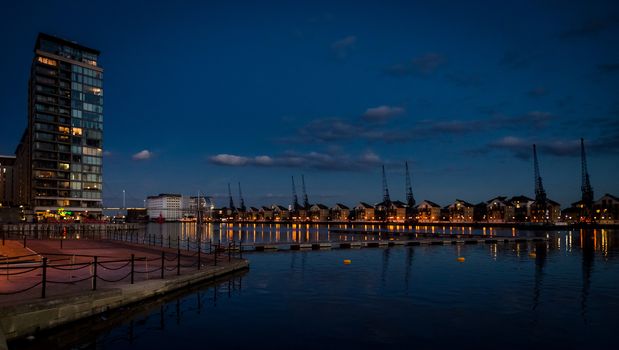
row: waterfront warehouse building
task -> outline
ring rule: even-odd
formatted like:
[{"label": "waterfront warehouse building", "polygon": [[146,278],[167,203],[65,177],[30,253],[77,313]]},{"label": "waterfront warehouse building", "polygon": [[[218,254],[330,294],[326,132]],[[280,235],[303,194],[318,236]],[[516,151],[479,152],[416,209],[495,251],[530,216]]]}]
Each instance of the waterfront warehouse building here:
[{"label": "waterfront warehouse building", "polygon": [[18,202],[32,212],[38,220],[49,219],[68,219],[101,218],[102,210],[103,97],[102,78],[103,70],[98,63],[100,51],[67,40],[40,33],[36,40],[28,87],[28,123],[16,151],[17,190],[15,194]]},{"label": "waterfront warehouse building", "polygon": [[[189,197],[182,196],[181,194],[167,194],[163,193],[156,196],[149,196],[146,200],[146,204],[147,214],[151,220],[178,221],[183,218],[185,213],[191,213],[189,210]],[[195,214],[194,210],[193,214]]]}]

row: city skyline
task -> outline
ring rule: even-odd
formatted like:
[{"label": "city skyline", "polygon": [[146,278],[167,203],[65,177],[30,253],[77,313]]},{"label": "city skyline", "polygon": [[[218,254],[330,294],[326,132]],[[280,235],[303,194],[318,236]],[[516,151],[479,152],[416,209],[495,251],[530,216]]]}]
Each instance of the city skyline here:
[{"label": "city skyline", "polygon": [[[619,78],[619,50],[613,40],[619,30],[619,12],[615,3],[602,1],[572,4],[524,3],[415,4],[392,2],[387,6],[321,2],[250,4],[193,3],[172,7],[163,2],[128,4],[82,4],[79,9],[59,9],[47,3],[6,5],[1,29],[12,34],[5,45],[12,54],[1,56],[4,80],[0,85],[0,114],[4,125],[0,133],[0,154],[13,154],[27,120],[27,79],[33,39],[42,31],[102,50],[101,65],[106,71],[103,206],[120,206],[123,190],[127,190],[127,206],[139,206],[147,195],[175,192],[193,195],[201,191],[225,205],[228,183],[241,182],[247,205],[286,204],[293,200],[289,177],[304,174],[311,203],[378,203],[382,197],[380,165],[385,164],[392,200],[405,200],[404,161],[410,161],[413,191],[418,203],[426,199],[445,205],[458,198],[475,203],[498,196],[533,195],[532,143],[537,143],[542,177],[549,197],[565,206],[580,199],[580,137],[584,137],[595,198],[619,192],[615,174],[619,171],[619,106],[615,100]],[[91,8],[98,16],[75,16]]]}]

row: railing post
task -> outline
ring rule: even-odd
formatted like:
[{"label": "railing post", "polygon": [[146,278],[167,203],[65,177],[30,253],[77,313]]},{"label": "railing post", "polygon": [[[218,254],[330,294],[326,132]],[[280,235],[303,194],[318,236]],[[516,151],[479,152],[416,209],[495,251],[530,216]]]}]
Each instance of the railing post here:
[{"label": "railing post", "polygon": [[198,270],[200,270],[201,266],[201,246],[199,242],[198,244]]},{"label": "railing post", "polygon": [[27,237],[24,231],[23,234],[23,248],[26,248],[27,242]]},{"label": "railing post", "polygon": [[134,284],[134,272],[135,262],[135,258],[134,254],[131,254],[131,284]]},{"label": "railing post", "polygon": [[96,256],[94,256],[93,263],[93,275],[92,284],[93,290],[96,290],[97,284],[97,273],[98,257]]},{"label": "railing post", "polygon": [[180,275],[180,245],[177,250],[177,275]]},{"label": "railing post", "polygon": [[220,244],[216,245],[215,249],[214,260],[214,266],[217,266],[218,252],[219,245]]},{"label": "railing post", "polygon": [[44,298],[46,297],[46,293],[47,267],[47,257],[44,257],[43,259],[42,272],[42,282],[41,297]]},{"label": "railing post", "polygon": [[231,260],[232,244],[232,242],[228,242],[228,262],[232,261]]},{"label": "railing post", "polygon": [[242,243],[242,239],[239,243],[239,256],[241,260],[242,258],[242,254],[243,250]]},{"label": "railing post", "polygon": [[161,254],[161,279],[164,279],[165,265],[165,253],[162,249]]},{"label": "railing post", "polygon": [[168,235],[168,248],[171,248],[171,235]]}]

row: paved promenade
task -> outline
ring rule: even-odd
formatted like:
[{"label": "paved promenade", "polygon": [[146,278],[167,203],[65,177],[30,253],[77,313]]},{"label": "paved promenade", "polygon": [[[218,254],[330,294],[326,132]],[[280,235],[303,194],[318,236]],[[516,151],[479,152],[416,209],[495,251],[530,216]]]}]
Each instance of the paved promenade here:
[{"label": "paved promenade", "polygon": [[[137,302],[248,267],[248,261],[221,253],[215,262],[215,254],[205,254],[174,248],[151,247],[142,245],[112,241],[84,240],[64,240],[61,247],[59,240],[29,240],[25,249],[21,241],[7,241],[0,249],[0,327],[0,331],[8,340],[30,334],[38,329],[45,329],[92,315],[117,307]],[[42,268],[44,257],[47,261],[46,269]],[[18,253],[19,259],[12,259]],[[45,299],[42,294],[44,285]]]}]

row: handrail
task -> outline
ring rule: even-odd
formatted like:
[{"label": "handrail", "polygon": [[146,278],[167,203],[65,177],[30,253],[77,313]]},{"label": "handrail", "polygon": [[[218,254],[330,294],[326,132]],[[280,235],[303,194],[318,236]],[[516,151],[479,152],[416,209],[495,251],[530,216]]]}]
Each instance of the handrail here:
[{"label": "handrail", "polygon": [[[222,261],[221,253],[228,250],[228,261],[230,261],[234,251],[236,257],[236,248],[243,246],[236,242],[231,242],[226,245],[209,243],[210,248],[208,252],[202,251],[202,241],[196,243],[197,251],[188,254],[184,247],[181,251],[180,243],[176,248],[176,252],[172,252],[167,248],[162,248],[160,257],[145,256],[137,257],[132,254],[130,258],[126,259],[110,256],[58,253],[43,253],[4,257],[0,261],[0,278],[5,277],[9,280],[15,276],[25,276],[29,282],[33,277],[41,276],[41,280],[34,284],[20,290],[8,291],[0,291],[0,295],[13,295],[26,292],[41,286],[41,298],[46,298],[47,284],[75,285],[80,282],[92,280],[92,291],[97,289],[97,280],[112,284],[121,282],[130,277],[130,284],[134,284],[134,275],[147,275],[161,271],[160,278],[165,278],[165,272],[177,271],[174,275],[180,275],[188,269],[199,269],[207,264],[215,266]],[[75,280],[75,276],[71,276],[71,271],[90,269],[87,274],[80,273],[80,278]],[[35,256],[41,257],[41,261],[22,261],[16,260]],[[67,280],[58,279],[64,271],[69,272],[69,276]],[[154,263],[161,262],[157,267],[148,268],[149,263]],[[70,259],[80,258],[80,262],[66,262]],[[105,276],[106,271],[113,271],[115,275]],[[242,249],[238,250],[238,256],[242,258]],[[47,275],[52,271],[56,271],[51,278]],[[127,271],[121,275],[117,275],[118,271]],[[51,260],[47,257],[55,257],[60,259]],[[135,262],[140,262],[142,266],[136,266]],[[92,261],[82,261],[86,258]],[[187,251],[191,247],[187,244]]]}]

